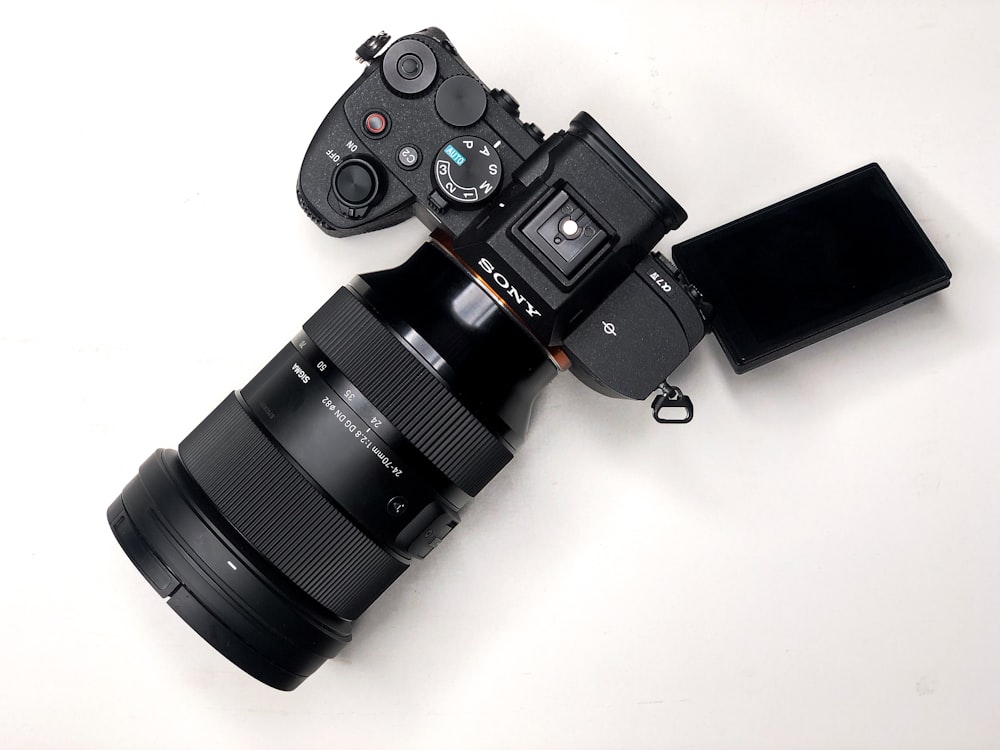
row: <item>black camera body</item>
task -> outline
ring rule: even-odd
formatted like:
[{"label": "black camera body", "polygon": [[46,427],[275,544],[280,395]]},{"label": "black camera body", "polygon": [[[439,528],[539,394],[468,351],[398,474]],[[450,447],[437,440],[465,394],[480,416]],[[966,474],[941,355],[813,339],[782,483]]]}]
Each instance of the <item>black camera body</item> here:
[{"label": "black camera body", "polygon": [[646,399],[704,336],[705,321],[696,290],[684,282],[673,265],[659,254],[649,254],[665,233],[683,224],[687,213],[587,113],[579,113],[567,129],[545,140],[537,126],[520,122],[517,101],[503,89],[486,90],[438,28],[401,38],[376,58],[387,37],[373,37],[359,49],[359,58],[371,63],[328,114],[305,154],[298,182],[299,204],[324,232],[341,237],[379,229],[416,215],[508,312],[586,384],[607,396]]}]

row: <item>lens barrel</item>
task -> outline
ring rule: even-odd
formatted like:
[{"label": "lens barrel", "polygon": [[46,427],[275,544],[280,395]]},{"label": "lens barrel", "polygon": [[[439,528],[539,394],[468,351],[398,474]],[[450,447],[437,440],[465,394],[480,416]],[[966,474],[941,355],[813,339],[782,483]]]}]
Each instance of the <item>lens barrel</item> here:
[{"label": "lens barrel", "polygon": [[351,640],[352,623],[406,570],[412,558],[425,556],[458,524],[460,509],[508,463],[523,435],[535,396],[557,373],[546,352],[444,249],[429,241],[399,268],[363,276],[338,291],[246,387],[230,395],[174,451],[155,451],[108,510],[109,523],[122,548],[151,585],[190,626],[231,661],[261,681],[280,689],[291,690]]}]

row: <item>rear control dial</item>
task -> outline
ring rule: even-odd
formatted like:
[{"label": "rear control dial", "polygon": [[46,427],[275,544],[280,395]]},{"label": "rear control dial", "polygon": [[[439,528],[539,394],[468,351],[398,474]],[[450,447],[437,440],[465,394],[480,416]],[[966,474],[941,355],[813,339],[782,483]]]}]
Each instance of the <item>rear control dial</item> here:
[{"label": "rear control dial", "polygon": [[502,177],[502,164],[495,146],[476,136],[464,135],[449,141],[438,152],[434,161],[434,176],[438,190],[452,203],[468,206],[476,205],[488,199],[499,188]]}]

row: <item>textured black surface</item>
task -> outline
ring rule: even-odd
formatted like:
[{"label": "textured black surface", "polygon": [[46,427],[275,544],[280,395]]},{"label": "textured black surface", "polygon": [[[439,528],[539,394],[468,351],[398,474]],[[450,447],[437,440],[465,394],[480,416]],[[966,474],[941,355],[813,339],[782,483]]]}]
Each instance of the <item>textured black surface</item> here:
[{"label": "textured black surface", "polygon": [[467,494],[474,495],[512,459],[512,452],[464,406],[449,388],[414,356],[376,317],[370,310],[347,289],[341,289],[305,324],[304,330],[372,404],[436,467]]},{"label": "textured black surface", "polygon": [[[298,185],[301,205],[323,231],[334,236],[350,236],[396,224],[413,215],[417,206],[428,206],[434,187],[433,173],[429,168],[412,168],[397,161],[397,154],[403,146],[417,146],[428,158],[450,140],[461,135],[475,135],[496,148],[508,176],[492,195],[510,182],[509,175],[539,146],[538,135],[513,116],[493,97],[487,97],[477,76],[453,52],[450,43],[419,34],[397,40],[379,60],[374,61],[336,103],[318,129],[303,159]],[[366,158],[384,168],[384,189],[364,217],[349,218],[327,202],[332,173],[341,159],[351,157]],[[471,126],[457,127],[441,119],[435,106],[437,87],[452,76],[466,76],[482,90],[480,105],[485,99],[485,109]],[[453,236],[477,221],[478,211],[448,210],[433,219],[422,209],[416,213],[432,229],[440,227]],[[395,65],[409,49],[421,52],[424,68],[413,82],[401,77]],[[392,127],[375,139],[367,134],[362,123],[373,110],[387,115]],[[393,80],[388,83],[383,69],[388,62]],[[424,88],[424,78],[430,75],[430,83]],[[419,81],[411,93],[406,93],[414,82]]]},{"label": "textured black surface", "polygon": [[365,535],[311,485],[257,427],[233,395],[228,396],[181,444],[179,450],[182,462],[224,517],[263,555],[306,593],[338,616],[351,620],[358,616],[408,567],[394,558]]},{"label": "textured black surface", "polygon": [[[564,342],[564,350],[574,363],[574,374],[591,387],[606,395],[643,400],[688,356],[691,346],[672,306],[660,297],[636,274],[632,274],[583,321]],[[679,302],[694,307],[681,292]]]}]

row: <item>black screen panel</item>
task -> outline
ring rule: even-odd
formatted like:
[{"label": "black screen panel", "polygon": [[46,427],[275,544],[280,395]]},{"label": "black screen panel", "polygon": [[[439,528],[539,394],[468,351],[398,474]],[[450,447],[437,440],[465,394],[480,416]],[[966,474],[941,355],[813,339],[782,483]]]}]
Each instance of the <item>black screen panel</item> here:
[{"label": "black screen panel", "polygon": [[674,261],[714,307],[713,328],[736,372],[744,372],[948,285],[951,273],[877,164],[869,165],[673,247]]}]

